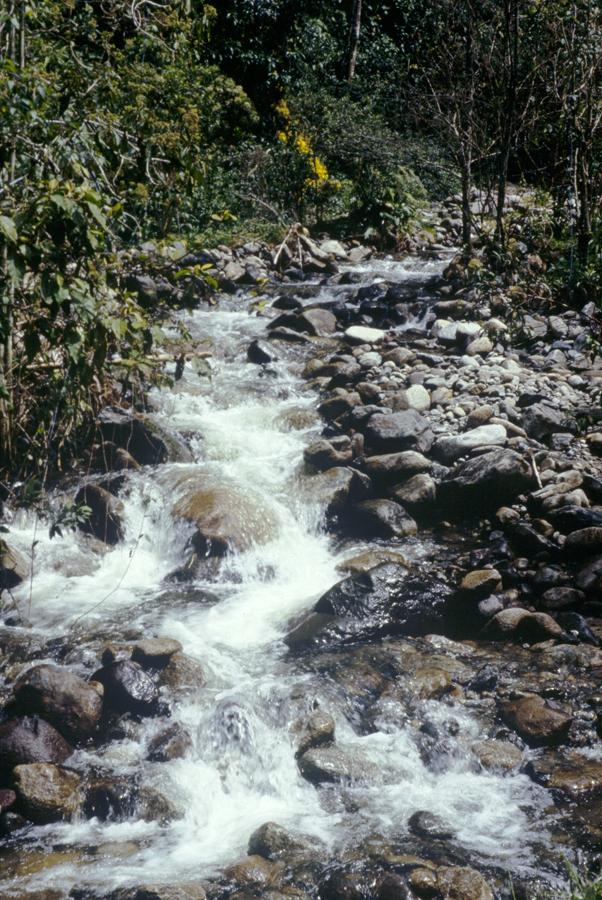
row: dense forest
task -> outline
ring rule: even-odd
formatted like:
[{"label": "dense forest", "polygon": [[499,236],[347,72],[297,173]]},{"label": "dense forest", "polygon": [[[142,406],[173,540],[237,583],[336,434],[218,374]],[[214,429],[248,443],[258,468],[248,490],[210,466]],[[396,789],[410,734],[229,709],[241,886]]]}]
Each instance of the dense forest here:
[{"label": "dense forest", "polygon": [[0,233],[2,268],[1,342],[2,466],[17,475],[63,465],[104,390],[112,355],[120,354],[134,378],[153,342],[153,323],[121,280],[124,250],[148,239],[183,238],[190,247],[262,237],[275,240],[295,221],[337,235],[358,235],[390,247],[402,241],[422,202],[462,192],[463,241],[468,252],[471,240],[470,192],[474,185],[488,192],[498,217],[486,240],[500,270],[512,264],[503,205],[508,180],[537,187],[549,197],[551,220],[540,224],[542,252],[553,260],[550,277],[570,302],[599,298],[602,184],[601,13],[590,0],[507,0],[447,2],[226,0],[214,6],[191,0],[157,2],[106,0],[92,3],[10,0],[1,12]]}]

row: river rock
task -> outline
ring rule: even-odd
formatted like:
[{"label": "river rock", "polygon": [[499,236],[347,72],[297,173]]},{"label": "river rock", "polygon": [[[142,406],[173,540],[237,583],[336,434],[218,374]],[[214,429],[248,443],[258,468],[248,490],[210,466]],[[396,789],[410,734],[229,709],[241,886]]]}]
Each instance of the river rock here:
[{"label": "river rock", "polygon": [[49,665],[39,665],[27,670],[18,680],[15,686],[15,706],[20,713],[39,715],[56,727],[70,742],[84,740],[95,732],[102,714],[102,697],[100,692],[87,682],[64,667]]},{"label": "river rock", "polygon": [[108,777],[98,779],[90,784],[86,792],[84,810],[87,817],[97,817],[101,822],[110,821],[125,821],[129,819],[140,819],[144,821],[166,823],[179,817],[178,810],[161,792],[150,786],[140,785],[133,778]]},{"label": "river rock", "polygon": [[566,609],[580,605],[585,599],[585,594],[581,591],[570,587],[558,586],[560,587],[550,588],[543,593],[541,600],[542,605],[549,610],[556,611]]},{"label": "river rock", "polygon": [[351,442],[348,437],[346,441],[342,446],[335,447],[332,441],[324,439],[320,439],[311,443],[304,451],[304,458],[305,462],[317,469],[322,470],[328,469],[334,467],[343,467],[352,461],[353,454],[351,448]]},{"label": "river rock", "polygon": [[258,889],[266,888],[278,882],[281,874],[281,866],[258,855],[250,855],[236,862],[224,869],[224,875],[230,881],[240,886]]},{"label": "river rock", "polygon": [[298,650],[311,647],[325,649],[359,641],[373,640],[388,635],[420,635],[441,632],[445,608],[451,594],[451,587],[434,577],[424,578],[408,574],[403,566],[385,563],[369,571],[352,575],[335,585],[321,597],[310,614],[285,639],[290,648]]},{"label": "river rock", "polygon": [[30,820],[36,824],[40,824],[71,819],[82,807],[84,798],[80,776],[74,772],[49,763],[33,763],[16,766],[13,771],[13,780],[19,806]]},{"label": "river rock", "polygon": [[313,855],[321,846],[319,841],[302,835],[296,835],[274,822],[267,822],[254,831],[249,840],[248,853],[251,856],[257,855],[270,860],[284,859],[287,863],[296,857],[305,857]]},{"label": "river rock", "polygon": [[421,837],[439,839],[448,839],[454,836],[454,830],[438,816],[430,812],[419,810],[411,815],[408,821],[409,830],[413,833]]},{"label": "river rock", "polygon": [[135,471],[141,468],[140,464],[138,463],[130,452],[109,441],[102,441],[102,443],[92,446],[92,463],[93,467],[104,473],[118,472],[125,470]]},{"label": "river rock", "polygon": [[422,385],[416,384],[405,390],[404,395],[408,408],[421,412],[427,411],[431,405],[431,397],[428,391]]},{"label": "river rock", "polygon": [[135,415],[128,411],[117,407],[107,407],[99,413],[98,424],[103,438],[128,451],[140,465],[154,465],[167,462],[192,462],[193,458],[189,449],[178,436],[166,430],[149,416],[143,415]]},{"label": "river rock", "polygon": [[575,558],[575,557],[594,556],[602,552],[602,527],[598,526],[594,526],[574,531],[567,536],[564,546],[565,553],[569,556]]},{"label": "river rock", "polygon": [[529,462],[512,449],[500,449],[485,453],[458,465],[438,484],[438,497],[450,515],[459,516],[481,512],[492,512],[501,506],[511,503],[517,496],[534,485],[535,479]]},{"label": "river rock", "polygon": [[267,364],[276,360],[277,356],[270,345],[257,339],[252,341],[247,350],[247,359],[252,363],[259,365]]},{"label": "river rock", "polygon": [[386,335],[386,332],[380,329],[363,326],[354,325],[346,329],[344,333],[346,338],[352,343],[357,344],[371,344],[381,342]]},{"label": "river rock", "polygon": [[148,638],[144,640],[135,642],[132,648],[131,659],[135,662],[140,664],[144,668],[163,669],[168,665],[170,660],[174,654],[182,651],[182,645],[179,641],[169,638],[158,637],[160,638]]},{"label": "river rock", "polygon": [[369,571],[382,563],[391,563],[407,567],[408,564],[405,558],[400,552],[383,548],[374,548],[376,549],[367,550],[337,564],[337,571],[347,574],[355,574]]},{"label": "river rock", "polygon": [[351,467],[333,467],[309,479],[306,484],[315,503],[324,508],[326,514],[335,514],[351,503],[369,496],[371,492],[371,483],[369,477]]},{"label": "river rock", "polygon": [[171,656],[168,665],[160,672],[160,684],[179,694],[194,694],[205,686],[206,680],[202,665],[195,659],[185,654],[177,652]]},{"label": "river rock", "polygon": [[198,489],[186,495],[174,505],[173,514],[176,518],[183,519],[193,524],[196,530],[192,538],[192,544],[197,554],[202,558],[213,556],[221,557],[230,552],[244,552],[256,544],[263,544],[276,537],[278,524],[275,516],[263,500],[252,492],[239,487],[223,485]]},{"label": "river rock", "polygon": [[476,870],[466,867],[442,867],[437,870],[437,882],[440,895],[444,900],[494,900],[494,895],[486,880]]},{"label": "river rock", "polygon": [[488,771],[505,773],[517,770],[521,766],[523,755],[520,749],[510,742],[492,739],[478,742],[472,746],[472,750],[482,767]]},{"label": "river rock", "polygon": [[144,716],[151,715],[156,711],[158,698],[158,691],[154,682],[139,664],[130,660],[126,660],[113,663],[103,667],[93,675],[93,680],[101,683],[104,688],[105,703],[108,708],[118,713],[131,713]]},{"label": "river rock", "polygon": [[392,487],[389,492],[392,498],[400,503],[411,511],[418,511],[433,504],[436,498],[436,482],[429,474],[418,474],[413,476],[402,484]]},{"label": "river rock", "polygon": [[397,453],[370,456],[364,459],[364,471],[376,482],[382,484],[394,484],[416,474],[427,472],[432,468],[432,463],[421,453],[410,450]]},{"label": "river rock", "polygon": [[299,723],[299,728],[300,732],[296,754],[297,758],[311,748],[325,745],[333,742],[335,734],[335,722],[332,716],[328,713],[321,710],[315,710],[306,720]]},{"label": "river rock", "polygon": [[33,763],[55,763],[60,764],[66,761],[73,752],[73,748],[55,728],[37,716],[10,719],[0,724],[0,774],[8,772],[17,765]]},{"label": "river rock", "polygon": [[602,795],[602,761],[585,756],[577,752],[548,752],[530,760],[527,766],[527,772],[536,781],[554,791],[575,800],[582,800],[589,795]]},{"label": "river rock", "polygon": [[337,329],[337,320],[333,313],[328,310],[319,308],[309,309],[299,314],[297,318],[298,323],[297,330],[308,333],[313,336],[322,337],[333,334]]},{"label": "river rock", "polygon": [[478,600],[486,598],[491,594],[501,589],[502,585],[501,574],[495,569],[482,569],[480,570],[475,570],[465,575],[460,584],[460,591],[470,597]]},{"label": "river rock", "polygon": [[486,624],[482,632],[484,637],[495,640],[512,638],[516,640],[532,643],[553,639],[566,639],[565,630],[548,614],[541,612],[534,613],[518,607],[512,607],[497,612]]},{"label": "river rock", "polygon": [[378,774],[378,767],[367,759],[364,754],[354,748],[334,746],[311,748],[298,759],[299,770],[305,779],[317,785],[325,783],[356,781],[363,782],[374,780]]},{"label": "river rock", "polygon": [[365,538],[398,538],[410,536],[417,533],[417,524],[401,505],[392,500],[382,499],[373,499],[360,502],[350,508],[346,517],[346,527],[350,531]]},{"label": "river rock", "polygon": [[434,438],[428,420],[414,410],[409,410],[388,414],[375,414],[371,416],[365,428],[365,436],[370,447],[376,451],[392,451],[415,450],[421,453],[428,452],[431,448]]},{"label": "river rock", "polygon": [[14,548],[10,547],[4,540],[0,539],[0,594],[5,590],[9,591],[16,587],[28,578],[29,574],[29,565],[25,557]]},{"label": "river rock", "polygon": [[500,702],[500,713],[505,723],[516,731],[529,745],[534,747],[554,745],[562,743],[566,740],[573,718],[568,714],[551,706],[541,697],[535,694],[528,694],[517,699]]},{"label": "river rock", "polygon": [[96,484],[88,484],[81,488],[75,496],[75,505],[85,505],[91,509],[90,517],[78,525],[84,533],[90,534],[107,544],[113,545],[122,540],[124,535],[123,520],[124,509],[123,504],[108,491]]},{"label": "river rock", "polygon": [[152,739],[148,746],[148,753],[147,758],[152,762],[166,762],[185,757],[194,745],[191,736],[181,725],[174,723],[163,730]]},{"label": "river rock", "polygon": [[438,438],[433,447],[433,453],[437,459],[446,464],[450,464],[473,450],[488,446],[501,446],[506,443],[507,438],[506,429],[500,425],[483,425],[460,434]]},{"label": "river rock", "polygon": [[544,401],[532,404],[522,414],[522,425],[528,436],[538,441],[547,440],[552,434],[567,432],[576,433],[577,427],[575,420],[567,417],[566,413],[550,405]]}]

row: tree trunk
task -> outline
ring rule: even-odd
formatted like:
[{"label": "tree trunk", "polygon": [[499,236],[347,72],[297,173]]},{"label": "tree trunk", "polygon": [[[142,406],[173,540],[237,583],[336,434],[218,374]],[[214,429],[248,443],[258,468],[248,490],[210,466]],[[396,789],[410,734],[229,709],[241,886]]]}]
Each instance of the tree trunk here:
[{"label": "tree trunk", "polygon": [[347,73],[347,79],[350,83],[355,75],[359,45],[361,27],[362,5],[362,0],[354,0],[351,22]]},{"label": "tree trunk", "polygon": [[507,87],[503,115],[503,127],[498,166],[498,183],[496,217],[496,238],[502,247],[505,243],[504,220],[504,208],[506,196],[508,169],[516,118],[519,40],[518,0],[505,0],[504,7],[504,22],[507,68]]}]

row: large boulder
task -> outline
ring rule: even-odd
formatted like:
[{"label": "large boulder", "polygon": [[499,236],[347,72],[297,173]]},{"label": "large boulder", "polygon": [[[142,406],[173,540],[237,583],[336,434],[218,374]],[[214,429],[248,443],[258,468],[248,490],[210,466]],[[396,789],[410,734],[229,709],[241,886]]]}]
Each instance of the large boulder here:
[{"label": "large boulder", "polygon": [[417,474],[429,471],[432,467],[432,463],[422,454],[411,450],[401,452],[370,456],[364,459],[364,470],[375,482],[386,484],[394,484]]},{"label": "large boulder", "polygon": [[29,565],[26,559],[16,549],[9,546],[5,541],[0,539],[0,593],[4,590],[11,590],[26,580],[29,574]]},{"label": "large boulder", "polygon": [[491,511],[510,503],[521,493],[527,491],[535,485],[535,478],[530,463],[515,451],[508,449],[501,449],[485,453],[458,465],[442,480],[438,487],[438,498],[448,513],[457,516]]},{"label": "large boulder", "polygon": [[263,544],[276,537],[278,526],[276,517],[263,500],[252,492],[237,486],[210,485],[192,491],[178,500],[173,509],[174,517],[189,522],[196,527],[191,541],[194,549],[201,557],[214,556],[220,557],[229,552],[244,552],[256,544]]},{"label": "large boulder", "polygon": [[408,450],[415,450],[421,453],[429,452],[433,443],[434,437],[427,419],[415,410],[409,409],[404,411],[387,414],[377,413],[371,416],[365,428],[365,434],[368,445],[375,451],[390,452]]},{"label": "large boulder", "polygon": [[55,728],[37,716],[30,716],[10,719],[0,724],[0,774],[10,772],[15,766],[32,763],[55,763],[60,764],[66,761],[73,752],[73,748]]},{"label": "large boulder", "polygon": [[411,635],[418,636],[441,631],[444,620],[444,610],[453,590],[447,584],[434,577],[425,578],[409,574],[403,564],[383,563],[368,571],[351,575],[332,587],[319,599],[312,611],[286,638],[286,642],[294,651],[314,648],[326,649],[360,641],[373,640],[389,635]]},{"label": "large boulder", "polygon": [[123,504],[104,488],[97,484],[91,483],[81,488],[75,498],[76,505],[89,507],[90,511],[89,517],[80,523],[80,527],[83,532],[89,534],[110,545],[114,545],[124,538],[123,518],[124,509]]},{"label": "large boulder", "polygon": [[93,675],[93,680],[103,684],[105,703],[108,709],[118,713],[132,713],[136,715],[151,715],[157,710],[158,690],[153,680],[138,663],[130,660],[123,660],[104,666]]},{"label": "large boulder", "polygon": [[349,504],[362,500],[370,495],[371,489],[370,479],[364,474],[350,467],[342,467],[336,466],[308,479],[306,486],[314,502],[323,508],[328,515],[336,514]]},{"label": "large boulder", "polygon": [[13,780],[19,806],[28,819],[37,824],[41,824],[70,819],[79,812],[83,804],[84,798],[80,776],[74,772],[49,763],[34,763],[17,766],[13,772]]},{"label": "large boulder", "polygon": [[392,500],[378,498],[360,502],[350,507],[345,517],[347,530],[359,536],[367,538],[400,538],[417,534],[417,524],[400,504]]},{"label": "large boulder", "polygon": [[361,751],[353,747],[342,747],[334,745],[329,746],[313,748],[304,753],[298,760],[299,769],[304,778],[314,784],[356,781],[363,782],[377,779],[379,772],[378,765],[371,763]]},{"label": "large boulder", "polygon": [[102,715],[102,698],[100,692],[87,682],[67,669],[59,666],[42,664],[27,670],[15,684],[15,704],[19,712],[26,714],[36,714],[41,716],[53,725],[68,739],[76,742],[88,738],[96,729]]},{"label": "large boulder", "polygon": [[103,439],[112,443],[128,451],[140,465],[153,465],[166,462],[192,462],[193,458],[189,449],[178,436],[168,431],[147,415],[134,414],[118,407],[107,407],[99,413],[98,424]]}]

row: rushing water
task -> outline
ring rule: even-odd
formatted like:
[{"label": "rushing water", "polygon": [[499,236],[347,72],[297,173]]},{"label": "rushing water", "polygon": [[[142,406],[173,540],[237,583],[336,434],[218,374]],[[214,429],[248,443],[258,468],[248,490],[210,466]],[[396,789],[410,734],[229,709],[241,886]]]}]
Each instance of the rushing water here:
[{"label": "rushing water", "polygon": [[[305,350],[296,346],[281,347],[282,358],[267,374],[245,360],[249,341],[264,335],[266,320],[253,312],[245,296],[182,317],[194,340],[211,342],[215,352],[209,366],[190,362],[177,386],[153,391],[152,399],[158,419],[190,439],[195,465],[168,465],[133,474],[124,492],[126,540],[102,556],[76,535],[48,540],[45,528],[24,517],[14,522],[12,538],[26,553],[35,538],[35,576],[16,598],[42,636],[53,637],[87,631],[127,632],[128,628],[177,638],[205,669],[208,686],[175,707],[172,715],[194,735],[194,749],[183,759],[161,764],[145,762],[147,744],[159,725],[148,719],[138,731],[96,751],[78,751],[74,765],[128,776],[139,772],[174,802],[183,817],[167,825],[134,821],[101,823],[95,820],[39,827],[29,836],[35,848],[56,854],[51,868],[33,867],[0,886],[7,895],[22,896],[26,889],[80,885],[106,887],[140,883],[176,883],[208,875],[245,853],[251,831],[268,820],[322,838],[334,852],[371,834],[398,835],[407,831],[407,818],[417,809],[434,811],[456,826],[456,844],[484,863],[530,868],[533,860],[532,844],[546,842],[533,820],[544,798],[524,775],[499,776],[477,771],[469,762],[468,745],[482,734],[482,726],[466,707],[429,701],[424,708],[431,721],[456,720],[459,736],[446,763],[433,772],[424,763],[398,704],[383,705],[375,733],[357,734],[346,717],[344,699],[288,657],[282,640],[292,620],[340,577],[335,569],[343,553],[322,529],[321,513],[304,487],[303,447],[321,431],[314,411],[317,400],[299,376]],[[275,526],[271,541],[228,560],[218,579],[175,587],[164,579],[184,561],[187,532],[169,513],[183,482],[202,477],[251,499]],[[290,724],[318,702],[335,716],[338,743],[351,747],[379,768],[375,781],[345,788],[345,803],[330,790],[318,790],[298,775]],[[435,273],[442,263],[386,263],[357,267],[363,278],[415,279]],[[95,664],[86,649],[72,654],[74,663]],[[409,551],[418,560],[427,553],[417,540]]]}]

